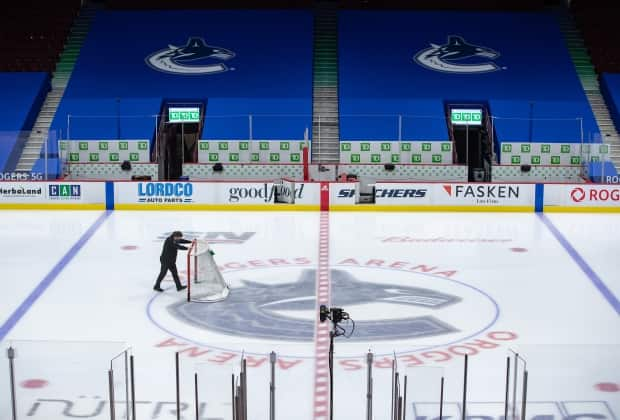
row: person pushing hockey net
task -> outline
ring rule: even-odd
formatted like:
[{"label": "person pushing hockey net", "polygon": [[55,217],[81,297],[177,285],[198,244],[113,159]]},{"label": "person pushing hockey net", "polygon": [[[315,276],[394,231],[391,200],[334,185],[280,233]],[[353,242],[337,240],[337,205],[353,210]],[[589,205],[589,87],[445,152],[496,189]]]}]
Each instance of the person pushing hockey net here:
[{"label": "person pushing hockey net", "polygon": [[161,287],[161,283],[167,272],[170,271],[176,286],[177,291],[185,290],[187,286],[182,286],[180,282],[176,265],[176,262],[178,250],[186,250],[190,249],[180,244],[190,244],[193,242],[191,241],[183,239],[183,234],[179,231],[175,231],[169,236],[168,236],[164,242],[160,259],[161,266],[159,274],[153,288],[156,291],[161,292],[165,291]]}]

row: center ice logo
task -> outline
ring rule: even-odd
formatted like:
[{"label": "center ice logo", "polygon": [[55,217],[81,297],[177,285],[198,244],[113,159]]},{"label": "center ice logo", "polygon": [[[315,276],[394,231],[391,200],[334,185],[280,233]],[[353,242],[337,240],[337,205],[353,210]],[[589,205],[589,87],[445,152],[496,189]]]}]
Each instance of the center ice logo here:
[{"label": "center ice logo", "polygon": [[[294,341],[312,341],[314,330],[314,320],[297,317],[294,313],[315,311],[316,269],[304,269],[297,281],[275,285],[270,285],[246,280],[242,281],[243,287],[236,287],[226,300],[216,304],[176,303],[169,308],[174,317],[207,330],[231,335],[267,339]],[[384,303],[408,306],[406,313],[418,315],[394,319],[361,320],[357,316],[355,332],[351,340],[361,341],[421,338],[442,335],[459,331],[456,327],[430,313],[457,304],[462,300],[459,296],[426,288],[363,281],[346,271],[338,269],[331,269],[332,304],[349,308],[356,305]]]},{"label": "center ice logo", "polygon": [[[448,37],[448,42],[443,45],[439,45],[431,43],[431,47],[422,50],[415,54],[413,60],[420,65],[431,70],[447,73],[468,74],[472,74],[492,72],[500,70],[500,66],[489,60],[496,60],[501,54],[487,47],[471,44],[466,42],[463,37],[452,35]],[[483,62],[471,63],[467,62],[472,60]]]},{"label": "center ice logo", "polygon": [[166,48],[153,53],[144,59],[148,65],[155,70],[167,73],[182,75],[204,75],[220,73],[228,71],[229,67],[220,62],[215,63],[211,62],[215,60],[222,61],[227,61],[234,57],[235,53],[227,49],[220,47],[208,45],[203,38],[197,37],[190,37],[185,45],[180,47],[170,45]]}]

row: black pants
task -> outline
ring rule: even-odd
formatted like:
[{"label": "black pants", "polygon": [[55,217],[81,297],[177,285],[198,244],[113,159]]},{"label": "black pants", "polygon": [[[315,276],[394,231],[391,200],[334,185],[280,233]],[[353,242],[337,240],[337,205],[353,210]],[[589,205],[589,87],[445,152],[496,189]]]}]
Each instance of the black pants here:
[{"label": "black pants", "polygon": [[160,288],[160,285],[168,270],[171,272],[177,289],[180,289],[182,286],[179,279],[177,268],[175,262],[168,262],[160,260],[161,264],[161,268],[155,284],[155,288]]}]

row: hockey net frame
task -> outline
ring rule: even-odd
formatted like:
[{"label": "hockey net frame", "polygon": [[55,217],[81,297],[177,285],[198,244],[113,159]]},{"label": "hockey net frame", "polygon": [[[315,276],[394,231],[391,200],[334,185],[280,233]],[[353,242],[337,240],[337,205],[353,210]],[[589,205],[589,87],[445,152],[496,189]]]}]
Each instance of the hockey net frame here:
[{"label": "hockey net frame", "polygon": [[[230,290],[228,285],[224,280],[224,289],[223,294],[212,298],[204,297],[200,299],[192,299],[192,285],[195,281],[199,270],[197,269],[198,265],[199,256],[196,252],[199,241],[195,238],[188,248],[187,257],[187,302],[211,303],[221,301],[227,298]],[[216,264],[214,270],[218,270]],[[204,242],[208,245],[208,241],[201,241]],[[215,264],[214,260],[212,264]],[[204,252],[209,252],[208,250]]]}]

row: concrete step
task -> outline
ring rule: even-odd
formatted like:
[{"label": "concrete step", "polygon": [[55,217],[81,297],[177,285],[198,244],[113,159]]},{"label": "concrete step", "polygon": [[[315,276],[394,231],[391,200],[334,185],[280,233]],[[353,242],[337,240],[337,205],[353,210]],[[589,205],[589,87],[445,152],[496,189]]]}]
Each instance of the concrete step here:
[{"label": "concrete step", "polygon": [[315,104],[316,103],[338,103],[337,95],[336,93],[324,92],[326,93],[320,92],[322,93],[315,93],[313,96]]},{"label": "concrete step", "polygon": [[[340,151],[337,144],[336,147],[328,148],[324,145],[320,145],[315,143],[313,146],[313,150],[314,150],[316,154],[327,155],[339,155]],[[335,142],[339,143],[337,140]]]},{"label": "concrete step", "polygon": [[35,152],[37,153],[23,153],[20,159],[21,160],[35,160],[39,158],[40,158],[40,152]]},{"label": "concrete step", "polygon": [[322,125],[332,125],[337,124],[339,119],[339,115],[337,111],[333,112],[324,112],[320,114],[318,113],[314,113],[313,116],[313,120],[317,125],[319,121],[319,115],[320,117],[320,121]]},{"label": "concrete step", "polygon": [[319,141],[319,140],[315,138],[313,142],[312,147],[313,152],[318,153],[326,153],[339,154],[340,150],[339,149],[339,143],[338,139],[336,139],[332,140],[332,144],[335,144],[335,147],[332,147],[328,148],[328,146],[324,141],[324,140]]},{"label": "concrete step", "polygon": [[338,80],[338,72],[333,70],[329,70],[331,71],[315,71],[313,75],[313,80],[331,79]]},{"label": "concrete step", "polygon": [[315,113],[319,113],[323,110],[327,111],[328,112],[333,112],[338,110],[338,102],[335,100],[319,100],[318,98],[314,98],[313,105],[313,110]]},{"label": "concrete step", "polygon": [[322,144],[319,145],[317,141],[315,139],[312,150],[313,151],[313,155],[339,155],[340,151],[338,147],[330,149],[328,149]]},{"label": "concrete step", "polygon": [[338,151],[340,147],[339,141],[337,137],[332,136],[328,137],[321,137],[321,139],[315,138],[313,143],[313,147],[317,148],[320,146],[321,150],[326,150]]},{"label": "concrete step", "polygon": [[333,113],[338,111],[338,102],[333,100],[318,100],[315,98],[313,105],[313,113],[318,115],[322,113],[322,112]]},{"label": "concrete step", "polygon": [[339,127],[337,126],[330,126],[332,127],[322,126],[321,127],[315,126],[317,127],[313,127],[313,132],[314,132],[318,133],[320,130],[321,136],[322,138],[329,137],[337,137],[339,134]]},{"label": "concrete step", "polygon": [[329,150],[323,149],[322,146],[319,150],[318,145],[314,144],[312,150],[312,154],[315,156],[339,156],[341,151],[337,149]]},{"label": "concrete step", "polygon": [[316,131],[314,139],[314,146],[321,145],[321,148],[327,150],[326,147],[334,147],[339,148],[339,136],[336,134],[330,134],[320,133],[320,137]]},{"label": "concrete step", "polygon": [[335,82],[316,81],[312,83],[316,86],[323,87],[334,87],[339,85],[337,84],[339,83]]},{"label": "concrete step", "polygon": [[40,153],[35,153],[37,154],[30,154],[22,155],[20,158],[20,162],[24,163],[25,162],[31,161],[35,161],[40,158]]},{"label": "concrete step", "polygon": [[320,152],[315,155],[312,156],[312,162],[320,162],[324,164],[332,163],[333,164],[338,164],[339,162],[340,156],[339,152],[333,152],[329,151],[331,152]]},{"label": "concrete step", "polygon": [[325,136],[321,135],[320,140],[319,139],[318,134],[314,139],[312,146],[315,150],[322,149],[320,150],[337,152],[340,151],[340,141],[338,140],[338,136],[331,135],[329,136]]},{"label": "concrete step", "polygon": [[337,140],[339,137],[339,131],[332,131],[328,132],[321,130],[320,132],[315,130],[312,133],[314,139],[319,140],[325,143],[328,142],[333,141],[337,142]]},{"label": "concrete step", "polygon": [[328,73],[332,73],[335,75],[339,74],[338,73],[338,68],[335,64],[331,63],[328,63],[323,62],[319,63],[315,63],[313,66],[313,70],[314,74],[321,73],[323,74]]},{"label": "concrete step", "polygon": [[312,159],[312,163],[320,163],[318,162],[325,164],[336,164],[340,163],[339,160],[339,155],[329,154],[320,154],[316,153],[318,154],[313,154]]},{"label": "concrete step", "polygon": [[322,148],[326,146],[327,145],[334,145],[339,148],[339,138],[338,134],[333,134],[320,133],[320,137],[318,132],[316,131],[312,134],[316,135],[314,138],[314,145],[316,145],[320,144]]},{"label": "concrete step", "polygon": [[42,152],[42,148],[40,144],[39,147],[28,148],[24,148],[22,154],[23,157],[33,157],[40,156]]},{"label": "concrete step", "polygon": [[[336,134],[330,133],[332,134],[321,133],[321,136],[320,141],[321,147],[334,147],[339,148],[339,146],[338,135]],[[318,138],[319,137],[315,138],[315,144],[318,144],[319,140]]]},{"label": "concrete step", "polygon": [[337,93],[338,91],[337,87],[314,87],[313,89],[313,93],[319,93],[317,92],[328,93]]}]

